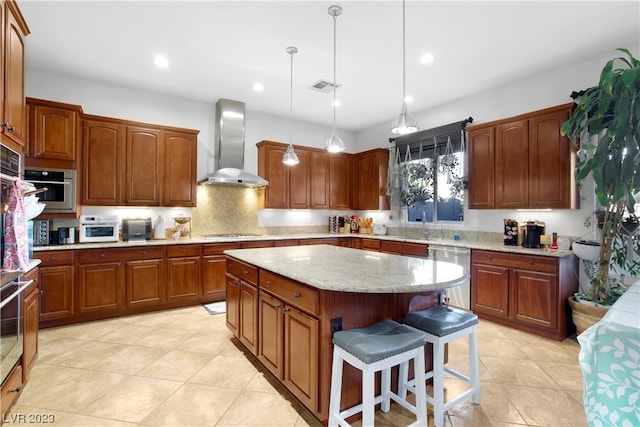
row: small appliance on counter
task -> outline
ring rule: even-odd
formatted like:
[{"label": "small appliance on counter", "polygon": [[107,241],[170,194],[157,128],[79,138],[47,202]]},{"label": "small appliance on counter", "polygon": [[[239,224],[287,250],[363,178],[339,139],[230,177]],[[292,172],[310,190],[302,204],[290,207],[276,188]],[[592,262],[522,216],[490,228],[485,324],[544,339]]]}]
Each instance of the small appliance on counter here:
[{"label": "small appliance on counter", "polygon": [[541,236],[545,234],[545,222],[533,221],[527,221],[522,227],[522,246],[528,248],[542,248],[541,241]]},{"label": "small appliance on counter", "polygon": [[34,233],[33,240],[33,246],[45,246],[51,244],[52,220],[42,220],[34,219],[33,222]]},{"label": "small appliance on counter", "polygon": [[62,245],[71,244],[76,244],[76,236],[75,227],[58,227],[58,244]]},{"label": "small appliance on counter", "polygon": [[118,242],[118,216],[84,215],[80,215],[79,240],[81,243],[100,242]]},{"label": "small appliance on counter", "polygon": [[515,246],[519,244],[518,239],[519,235],[519,231],[518,222],[512,219],[504,219],[504,245],[510,245]]},{"label": "small appliance on counter", "polygon": [[373,223],[372,227],[373,229],[373,234],[376,235],[386,235],[387,233],[387,228],[386,224],[378,223]]},{"label": "small appliance on counter", "polygon": [[122,239],[125,241],[141,241],[150,240],[152,236],[151,232],[152,228],[151,218],[124,218],[122,225]]}]

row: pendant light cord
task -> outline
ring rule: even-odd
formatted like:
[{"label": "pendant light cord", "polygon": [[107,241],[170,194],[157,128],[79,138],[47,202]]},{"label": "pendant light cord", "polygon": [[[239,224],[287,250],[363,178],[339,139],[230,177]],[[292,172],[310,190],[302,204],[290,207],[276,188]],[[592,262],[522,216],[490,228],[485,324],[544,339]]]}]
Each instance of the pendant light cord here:
[{"label": "pendant light cord", "polygon": [[293,126],[292,122],[293,104],[293,56],[296,52],[295,50],[290,48],[289,50],[290,56],[290,112],[290,118],[289,122],[290,128],[290,135],[289,142],[291,146],[292,144],[292,130]]},{"label": "pendant light cord", "polygon": [[402,46],[403,70],[403,105],[405,104],[406,94],[406,52],[405,41],[406,37],[405,28],[405,0],[403,0],[402,5],[403,6],[402,11],[403,16],[402,23],[402,42],[403,48]]},{"label": "pendant light cord", "polygon": [[336,124],[335,126],[336,116],[336,90],[337,86],[336,79],[336,29],[337,15],[333,15],[334,27],[333,53],[333,60],[334,64],[333,71],[333,125],[333,132],[335,132]]}]

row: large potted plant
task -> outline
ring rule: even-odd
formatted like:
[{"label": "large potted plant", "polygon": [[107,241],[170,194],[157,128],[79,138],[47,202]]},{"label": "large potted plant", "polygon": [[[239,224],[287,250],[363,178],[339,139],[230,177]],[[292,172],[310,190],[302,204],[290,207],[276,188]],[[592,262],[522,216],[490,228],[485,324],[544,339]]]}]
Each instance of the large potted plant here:
[{"label": "large potted plant", "polygon": [[577,152],[576,179],[580,184],[591,174],[595,187],[595,195],[604,212],[602,223],[598,270],[591,282],[591,288],[588,294],[590,299],[598,305],[611,305],[620,294],[620,286],[611,286],[610,273],[613,245],[621,232],[623,223],[632,220],[638,221],[634,214],[635,195],[640,191],[640,128],[639,124],[640,112],[640,62],[626,49],[616,49],[624,54],[607,62],[601,73],[598,85],[576,94],[574,110],[569,119],[562,125],[561,133],[568,136],[579,148]]}]

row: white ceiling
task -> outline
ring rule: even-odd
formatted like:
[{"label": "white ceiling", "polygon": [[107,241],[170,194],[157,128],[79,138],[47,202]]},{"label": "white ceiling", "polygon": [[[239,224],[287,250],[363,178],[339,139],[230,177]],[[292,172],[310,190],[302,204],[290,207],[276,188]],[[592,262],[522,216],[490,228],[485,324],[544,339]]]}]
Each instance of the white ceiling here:
[{"label": "white ceiling", "polygon": [[[334,3],[343,6],[343,14],[337,18],[337,82],[342,85],[337,94],[343,105],[337,109],[337,127],[354,131],[392,119],[400,112],[402,93],[402,3],[398,1],[138,1],[97,1],[17,0],[32,33],[27,40],[27,68],[46,70],[214,103],[220,97],[245,102],[248,110],[289,117],[290,64],[286,46],[296,46],[300,52],[294,56],[293,111],[295,119],[329,126],[332,120],[331,95],[307,89],[319,79],[333,80],[333,19],[326,10]],[[408,108],[414,112],[605,51],[637,44],[640,39],[640,1],[530,1],[408,1],[406,5],[407,93],[415,98]],[[166,55],[171,63],[168,69],[156,69],[151,60],[159,53]],[[418,63],[420,53],[431,51],[437,59],[431,66]],[[250,87],[260,81],[266,88],[259,94]]]}]

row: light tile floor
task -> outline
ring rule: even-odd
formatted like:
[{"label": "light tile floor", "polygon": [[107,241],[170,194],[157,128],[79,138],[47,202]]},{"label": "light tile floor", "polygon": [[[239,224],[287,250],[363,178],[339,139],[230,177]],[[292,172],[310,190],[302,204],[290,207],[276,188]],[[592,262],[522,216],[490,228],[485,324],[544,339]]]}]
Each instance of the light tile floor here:
[{"label": "light tile floor", "polygon": [[[225,325],[225,314],[211,315],[201,306],[186,308],[42,330],[40,334],[40,356],[20,397],[5,420],[5,426],[23,426],[35,414],[51,414],[57,426],[317,426],[318,422],[266,374],[245,357]],[[555,342],[481,320],[479,326],[482,404],[474,405],[468,400],[451,409],[444,422],[448,426],[586,426],[582,403],[582,378],[577,359],[579,347],[575,339]],[[395,403],[389,413],[376,413],[377,425],[402,426],[412,422],[409,413]],[[468,348],[464,340],[450,344],[449,359],[451,364],[466,372]],[[447,382],[447,391],[454,391],[462,385],[454,379]]]}]

